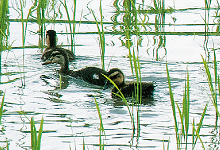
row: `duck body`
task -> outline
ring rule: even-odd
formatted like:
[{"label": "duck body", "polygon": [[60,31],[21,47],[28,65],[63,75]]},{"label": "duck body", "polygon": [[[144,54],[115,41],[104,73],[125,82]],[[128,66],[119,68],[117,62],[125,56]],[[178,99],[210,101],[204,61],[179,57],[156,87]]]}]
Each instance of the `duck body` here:
[{"label": "duck body", "polygon": [[[121,92],[124,96],[125,97],[135,97],[135,93],[137,88],[137,83],[133,82],[125,82],[125,84],[123,86],[119,87],[119,88]],[[144,98],[148,97],[152,97],[153,95],[154,87],[153,82],[141,82],[141,84],[139,84],[139,95],[142,90],[141,96]],[[120,94],[116,87],[115,86],[112,90],[112,96],[113,98],[117,98],[118,96],[115,94],[113,93],[116,93],[120,95]],[[140,89],[140,85],[142,89],[141,91]]]},{"label": "duck body", "polygon": [[101,74],[107,75],[107,72],[102,69],[95,67],[87,67],[76,71],[72,71],[72,70],[67,71],[67,74],[70,76],[81,79],[85,81],[95,85],[104,86],[106,81],[106,78]]},{"label": "duck body", "polygon": [[68,56],[69,61],[71,61],[75,60],[75,56],[71,50],[70,52],[70,50],[59,47],[57,47],[56,42],[57,37],[56,36],[56,31],[52,30],[48,30],[46,33],[46,41],[47,47],[44,51],[41,57],[41,60],[45,61],[49,58],[53,51],[60,50],[66,51],[66,52]]},{"label": "duck body", "polygon": [[68,75],[72,77],[81,79],[87,82],[95,85],[104,86],[106,81],[106,78],[101,74],[107,75],[107,72],[102,69],[95,67],[88,67],[75,71],[69,69],[69,61],[67,52],[61,49],[56,49],[58,50],[53,51],[46,62],[44,63],[43,64],[43,65],[57,63],[55,64],[59,64],[61,67],[59,71],[59,73]]},{"label": "duck body", "polygon": [[[118,93],[120,96],[120,92],[117,90],[119,89],[124,96],[125,97],[135,97],[135,95],[137,88],[137,83],[135,82],[125,82],[124,80],[124,76],[123,72],[120,69],[116,68],[112,68],[107,74],[107,75],[118,87],[118,89],[115,87],[113,87],[112,92],[112,96],[113,98],[117,98],[118,96],[117,97]],[[154,90],[154,86],[153,82],[142,82],[138,84],[139,93],[143,98],[148,97],[152,97],[153,95]],[[107,81],[104,87],[104,89],[106,89],[110,87],[112,85],[110,81]]]},{"label": "duck body", "polygon": [[70,50],[58,47],[47,47],[42,54],[41,59],[42,61],[46,61],[51,55],[53,52],[58,50],[61,51],[59,50],[65,51],[66,51],[66,52],[68,56],[69,61],[71,61],[75,60],[75,56]]}]

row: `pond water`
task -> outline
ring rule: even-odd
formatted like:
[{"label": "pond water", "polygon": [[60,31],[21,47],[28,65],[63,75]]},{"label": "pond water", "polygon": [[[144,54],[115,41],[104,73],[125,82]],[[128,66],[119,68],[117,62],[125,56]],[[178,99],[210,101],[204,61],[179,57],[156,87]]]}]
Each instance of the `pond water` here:
[{"label": "pond water", "polygon": [[[60,67],[56,65],[43,66],[40,58],[42,53],[41,48],[26,48],[22,49],[22,26],[20,22],[10,22],[9,30],[10,32],[9,42],[13,43],[12,47],[20,47],[2,52],[1,84],[0,88],[5,94],[5,99],[4,112],[1,125],[2,129],[0,135],[0,147],[4,147],[9,142],[9,149],[23,150],[31,148],[30,120],[32,116],[36,122],[37,130],[39,129],[39,122],[43,116],[44,122],[41,149],[45,150],[52,149],[83,149],[83,140],[87,149],[99,149],[99,132],[100,122],[94,98],[98,101],[105,133],[104,141],[106,149],[163,149],[163,143],[167,146],[169,140],[169,149],[176,149],[176,143],[174,123],[172,109],[170,102],[169,90],[167,81],[166,62],[167,61],[170,73],[171,81],[175,100],[180,104],[182,103],[186,74],[188,69],[190,81],[190,126],[194,119],[196,124],[198,123],[206,103],[209,102],[208,108],[200,134],[202,140],[207,149],[217,148],[219,141],[218,131],[214,130],[215,118],[215,109],[210,100],[210,94],[203,63],[201,55],[205,57],[208,50],[212,56],[211,48],[218,49],[219,45],[219,36],[209,36],[208,39],[203,35],[193,35],[192,32],[204,32],[204,2],[196,0],[192,2],[176,0],[177,1],[165,1],[165,8],[172,7],[177,10],[172,13],[166,14],[164,33],[172,32],[162,36],[166,37],[165,46],[158,49],[158,60],[156,60],[156,50],[159,46],[160,36],[151,34],[147,35],[142,35],[143,40],[142,44],[139,48],[139,59],[141,66],[141,71],[142,81],[154,81],[156,86],[154,94],[154,100],[139,107],[140,111],[140,132],[138,137],[137,132],[133,133],[131,121],[127,107],[123,105],[121,101],[112,99],[110,89],[103,91],[101,87],[91,85],[82,81],[66,76],[62,76],[62,82],[61,87],[59,77],[55,70]],[[101,67],[100,53],[98,39],[98,35],[88,32],[97,32],[96,24],[81,23],[76,25],[75,43],[76,42],[75,52],[77,59],[70,63],[70,69],[77,70],[89,66]],[[109,34],[105,34],[106,46],[105,65],[107,70],[114,67],[120,68],[124,72],[126,80],[133,81],[128,54],[128,50],[120,43],[121,35]],[[87,7],[94,9],[98,17],[99,9],[99,3],[95,0],[90,2],[85,1],[77,1],[77,9],[76,20],[88,21],[95,21]],[[29,46],[38,45],[39,36],[35,34],[39,29],[38,23],[29,23],[27,33],[25,46]],[[102,0],[104,16],[105,22],[110,22],[112,17],[115,13],[115,9],[112,1]],[[47,23],[46,29],[55,29],[58,33],[66,32],[69,24],[61,23],[51,24]],[[215,14],[217,12],[217,5],[213,2],[212,7],[216,9],[210,9],[210,24],[212,24],[216,21]],[[67,38],[68,34],[58,34],[58,44],[68,45]],[[10,7],[10,19],[20,18],[14,9]],[[155,14],[148,14],[149,22],[155,22]],[[210,25],[210,33],[215,32],[218,25]],[[105,28],[108,32],[112,30],[112,24],[105,24]],[[173,34],[176,32],[189,32],[189,35]],[[28,13],[28,9],[33,5],[27,3],[25,13]],[[153,6],[153,2],[145,2],[145,6]],[[202,145],[198,143],[195,149],[201,149]],[[136,115],[137,107],[133,106],[134,115]],[[14,6],[15,2],[10,0],[10,6]],[[151,26],[151,32],[155,32],[155,27]],[[42,79],[42,76],[50,77],[50,79]],[[220,53],[216,50],[217,60]],[[68,3],[72,6],[72,2],[68,1]],[[122,17],[118,16],[121,22]],[[212,73],[212,65],[210,64]],[[172,20],[176,18],[175,22]]]}]

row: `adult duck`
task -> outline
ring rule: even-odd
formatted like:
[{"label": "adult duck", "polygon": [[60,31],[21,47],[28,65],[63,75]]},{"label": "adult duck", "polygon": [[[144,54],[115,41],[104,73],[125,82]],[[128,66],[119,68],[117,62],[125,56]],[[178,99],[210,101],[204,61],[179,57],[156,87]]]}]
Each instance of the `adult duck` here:
[{"label": "adult duck", "polygon": [[75,59],[75,56],[70,50],[58,47],[57,48],[56,42],[57,40],[56,31],[52,30],[48,30],[46,33],[46,41],[47,47],[44,51],[41,57],[42,60],[44,61],[48,59],[52,53],[54,51],[58,50],[62,50],[66,51],[66,52],[68,56],[69,61],[71,61]]}]

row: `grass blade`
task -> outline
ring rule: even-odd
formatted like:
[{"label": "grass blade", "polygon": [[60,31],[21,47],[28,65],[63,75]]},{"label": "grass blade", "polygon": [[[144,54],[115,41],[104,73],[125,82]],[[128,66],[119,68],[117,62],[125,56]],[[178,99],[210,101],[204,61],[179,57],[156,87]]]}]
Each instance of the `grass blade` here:
[{"label": "grass blade", "polygon": [[37,139],[37,150],[40,150],[41,142],[42,135],[43,131],[43,121],[44,123],[43,116],[40,123],[40,126]]},{"label": "grass blade", "polygon": [[175,103],[173,94],[172,90],[170,77],[168,68],[168,64],[166,63],[167,78],[168,82],[169,90],[170,99],[173,113],[175,128],[176,137],[177,143],[177,148],[178,150],[180,148],[179,143],[180,145],[180,140],[178,134],[178,129],[179,131],[178,127],[176,113],[175,107]]},{"label": "grass blade", "polygon": [[105,135],[104,128],[102,120],[102,116],[100,111],[98,103],[96,99],[97,98],[94,98],[97,111],[99,116],[100,122],[100,129],[99,127],[100,133],[99,138],[100,142],[99,147],[100,145],[100,150],[104,150],[104,141],[102,140],[102,136],[104,136]]},{"label": "grass blade", "polygon": [[2,100],[0,110],[0,123],[1,125],[1,121],[3,113],[3,108],[5,96],[5,91],[2,98]]},{"label": "grass blade", "polygon": [[38,135],[37,137],[37,133],[35,125],[34,118],[32,117],[30,122],[31,126],[31,146],[32,150],[40,150],[41,141],[43,130],[43,117],[41,120],[40,126],[38,134]]},{"label": "grass blade", "polygon": [[106,79],[110,81],[119,92],[119,94],[114,93],[112,93],[117,95],[115,96],[119,96],[125,104],[127,108],[128,109],[132,124],[133,128],[133,132],[135,130],[134,119],[133,115],[132,114],[127,101],[123,94],[118,87],[110,78],[103,74],[102,74]]},{"label": "grass blade", "polygon": [[34,118],[32,116],[31,121],[31,146],[32,150],[37,150],[37,136],[35,124],[34,122]]}]

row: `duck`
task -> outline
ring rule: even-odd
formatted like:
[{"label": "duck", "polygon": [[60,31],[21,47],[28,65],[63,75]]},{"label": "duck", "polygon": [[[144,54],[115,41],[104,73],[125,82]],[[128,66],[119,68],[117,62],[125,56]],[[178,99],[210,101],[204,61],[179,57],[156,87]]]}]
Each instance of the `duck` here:
[{"label": "duck", "polygon": [[75,56],[71,50],[70,52],[70,50],[58,47],[57,47],[56,43],[57,39],[56,32],[55,30],[49,30],[47,31],[46,32],[46,43],[47,47],[44,51],[41,57],[42,62],[43,61],[45,61],[49,58],[53,51],[59,50],[60,49],[66,51],[66,52],[68,56],[69,61],[71,61],[75,60]]},{"label": "duck", "polygon": [[105,70],[95,67],[89,67],[83,68],[79,70],[74,71],[69,69],[69,62],[68,55],[66,51],[62,49],[56,49],[56,50],[52,52],[50,56],[42,65],[53,64],[59,64],[61,68],[60,69],[58,72],[61,74],[69,75],[70,76],[76,78],[78,78],[92,84],[100,86],[104,86],[106,82],[106,78],[102,75],[107,75],[107,73]]},{"label": "duck", "polygon": [[[113,98],[118,98],[121,96],[119,91],[117,90],[119,89],[125,98],[129,97],[133,97],[135,96],[136,86],[137,88],[137,83],[135,82],[130,82],[126,81],[125,83],[124,77],[125,78],[123,73],[120,69],[116,68],[112,68],[107,74],[108,79],[109,78],[117,85],[118,89],[114,86],[111,91],[112,94],[111,94]],[[140,82],[142,83],[138,85],[141,85],[142,89],[142,98],[146,98],[153,97],[154,87],[155,89],[154,83],[152,82]],[[106,82],[103,88],[104,90],[114,85],[108,80],[106,80]],[[140,94],[140,91],[139,92]]]}]

